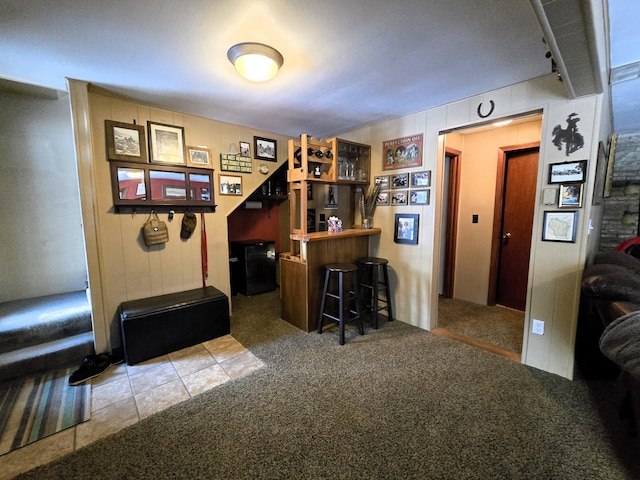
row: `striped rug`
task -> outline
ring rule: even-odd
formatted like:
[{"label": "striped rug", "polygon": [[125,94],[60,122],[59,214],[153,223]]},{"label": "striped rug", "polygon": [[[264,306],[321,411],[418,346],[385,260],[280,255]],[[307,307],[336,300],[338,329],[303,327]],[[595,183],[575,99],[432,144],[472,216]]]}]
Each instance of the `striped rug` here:
[{"label": "striped rug", "polygon": [[71,368],[2,384],[0,394],[0,455],[16,449],[43,438],[86,421],[90,419],[91,385],[68,386],[68,378],[75,368]]}]

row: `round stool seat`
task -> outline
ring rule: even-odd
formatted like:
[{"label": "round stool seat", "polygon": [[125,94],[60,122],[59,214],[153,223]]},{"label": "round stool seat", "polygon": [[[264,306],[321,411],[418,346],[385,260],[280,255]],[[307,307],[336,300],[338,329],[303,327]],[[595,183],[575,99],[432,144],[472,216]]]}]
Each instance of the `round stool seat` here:
[{"label": "round stool seat", "polygon": [[364,257],[366,258],[362,258],[358,259],[358,262],[367,265],[386,265],[388,264],[388,260],[384,258],[374,257]]},{"label": "round stool seat", "polygon": [[325,265],[326,270],[332,272],[341,272],[345,273],[357,271],[357,266],[353,264],[347,263],[336,263],[330,264]]}]

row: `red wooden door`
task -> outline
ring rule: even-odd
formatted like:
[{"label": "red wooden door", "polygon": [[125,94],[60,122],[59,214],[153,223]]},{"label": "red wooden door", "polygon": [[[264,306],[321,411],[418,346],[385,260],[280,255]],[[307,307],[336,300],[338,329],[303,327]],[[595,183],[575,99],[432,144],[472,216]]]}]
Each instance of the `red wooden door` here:
[{"label": "red wooden door", "polygon": [[496,298],[498,304],[523,311],[525,310],[529,263],[538,166],[538,150],[512,151],[506,157],[503,203],[502,223]]}]

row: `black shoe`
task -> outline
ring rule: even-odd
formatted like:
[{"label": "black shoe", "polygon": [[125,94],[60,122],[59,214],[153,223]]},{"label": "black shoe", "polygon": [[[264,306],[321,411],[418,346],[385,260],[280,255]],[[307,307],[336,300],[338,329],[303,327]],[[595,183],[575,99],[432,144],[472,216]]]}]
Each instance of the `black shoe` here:
[{"label": "black shoe", "polygon": [[73,372],[69,378],[69,385],[74,386],[81,384],[92,378],[93,378],[105,372],[111,365],[109,358],[105,355],[90,355],[84,359],[83,364],[79,369]]},{"label": "black shoe", "polygon": [[120,355],[115,355],[111,354],[113,355],[108,355],[109,360],[112,365],[116,365],[120,364],[124,362],[124,357]]},{"label": "black shoe", "polygon": [[88,355],[84,357],[83,361],[83,365],[102,363],[107,361],[111,363],[110,357],[106,354],[98,354],[94,355]]}]

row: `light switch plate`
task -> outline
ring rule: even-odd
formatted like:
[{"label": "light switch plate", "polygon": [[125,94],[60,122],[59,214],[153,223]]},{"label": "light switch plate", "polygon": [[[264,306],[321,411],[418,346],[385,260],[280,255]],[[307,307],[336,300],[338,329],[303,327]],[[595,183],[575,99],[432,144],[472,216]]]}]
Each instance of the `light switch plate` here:
[{"label": "light switch plate", "polygon": [[557,197],[556,194],[558,190],[554,188],[547,188],[543,190],[543,204],[546,205],[555,205],[557,201]]},{"label": "light switch plate", "polygon": [[543,335],[544,333],[544,321],[533,319],[532,331],[534,334]]}]

